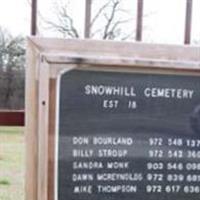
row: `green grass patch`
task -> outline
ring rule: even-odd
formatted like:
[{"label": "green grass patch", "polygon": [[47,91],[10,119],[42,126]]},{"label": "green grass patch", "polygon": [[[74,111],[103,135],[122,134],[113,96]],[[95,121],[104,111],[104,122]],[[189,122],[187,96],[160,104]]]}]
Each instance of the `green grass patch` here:
[{"label": "green grass patch", "polygon": [[10,181],[6,180],[7,179],[3,179],[1,180],[0,178],[0,185],[2,185],[7,186],[11,184]]},{"label": "green grass patch", "polygon": [[23,127],[18,127],[14,126],[12,127],[4,126],[0,126],[0,134],[22,134],[24,129]]},{"label": "green grass patch", "polygon": [[25,155],[24,131],[24,129],[20,127],[0,127],[0,200],[23,200],[24,198],[24,177],[25,163],[24,159]]}]

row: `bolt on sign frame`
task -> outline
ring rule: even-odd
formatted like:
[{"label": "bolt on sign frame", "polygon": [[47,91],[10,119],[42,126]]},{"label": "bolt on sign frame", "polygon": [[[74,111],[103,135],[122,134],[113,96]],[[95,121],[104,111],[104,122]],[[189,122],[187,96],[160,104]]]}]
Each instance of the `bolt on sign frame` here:
[{"label": "bolt on sign frame", "polygon": [[200,76],[200,48],[195,47],[160,45],[137,43],[115,42],[109,41],[77,40],[51,39],[32,37],[28,39],[27,59],[26,82],[26,150],[27,154],[26,165],[26,200],[60,200],[55,198],[56,196],[55,181],[56,145],[56,121],[57,109],[56,105],[58,104],[56,96],[59,87],[57,87],[59,79],[63,71],[67,72],[76,69],[86,71],[90,70],[97,72],[110,72],[121,73],[119,72],[131,73],[175,75],[175,74],[182,75]]}]

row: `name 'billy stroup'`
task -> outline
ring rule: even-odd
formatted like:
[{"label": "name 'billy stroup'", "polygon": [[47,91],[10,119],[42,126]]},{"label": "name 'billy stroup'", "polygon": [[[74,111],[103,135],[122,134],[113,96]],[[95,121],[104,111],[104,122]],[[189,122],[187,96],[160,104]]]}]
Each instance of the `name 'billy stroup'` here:
[{"label": "name 'billy stroup'", "polygon": [[[86,96],[87,95],[107,96],[119,96],[132,97],[136,97],[136,90],[134,86],[121,86],[101,85],[89,85],[89,84],[84,87]],[[185,99],[192,99],[194,95],[194,90],[183,88],[172,88],[152,87],[146,87],[143,92],[144,96],[147,98],[166,98]]]}]

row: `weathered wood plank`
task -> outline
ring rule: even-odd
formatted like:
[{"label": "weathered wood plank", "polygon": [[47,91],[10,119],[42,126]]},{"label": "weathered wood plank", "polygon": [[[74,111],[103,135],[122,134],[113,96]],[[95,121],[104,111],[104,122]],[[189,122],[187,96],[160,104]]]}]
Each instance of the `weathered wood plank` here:
[{"label": "weathered wood plank", "polygon": [[25,114],[26,112],[25,121],[26,144],[26,184],[25,188],[26,192],[25,197],[26,200],[37,200],[37,196],[38,166],[38,113],[38,85],[37,81],[38,77],[37,78],[38,58],[38,54],[37,50],[31,41],[29,39],[28,44],[27,52],[26,75],[26,89]]}]

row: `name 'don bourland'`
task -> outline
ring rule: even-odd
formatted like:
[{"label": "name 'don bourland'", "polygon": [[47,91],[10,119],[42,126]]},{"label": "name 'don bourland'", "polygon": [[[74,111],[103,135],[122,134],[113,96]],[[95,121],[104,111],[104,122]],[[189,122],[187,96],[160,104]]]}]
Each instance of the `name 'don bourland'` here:
[{"label": "name 'don bourland'", "polygon": [[[124,97],[128,98],[127,107],[127,108],[132,109],[136,109],[137,107],[137,103],[135,99],[133,99],[137,97],[137,91],[138,91],[141,90],[140,88],[136,88],[135,86],[121,86],[101,85],[89,85],[89,84],[84,86],[84,94],[88,96],[100,96],[105,98],[107,97],[111,97],[113,98],[114,96],[119,97]],[[174,99],[183,100],[192,99],[194,95],[194,90],[183,88],[175,88],[151,87],[147,87],[143,89],[142,90],[142,95],[143,94],[145,98],[151,98],[156,99],[154,98],[167,99]],[[113,99],[107,98],[109,99],[104,99],[102,103],[102,107],[106,109],[107,108],[118,108],[120,101],[116,98],[117,99]],[[141,91],[140,91],[140,95],[141,95]]]}]

